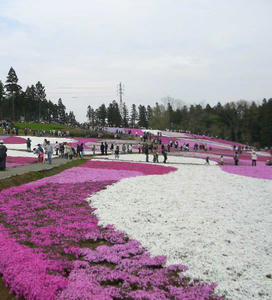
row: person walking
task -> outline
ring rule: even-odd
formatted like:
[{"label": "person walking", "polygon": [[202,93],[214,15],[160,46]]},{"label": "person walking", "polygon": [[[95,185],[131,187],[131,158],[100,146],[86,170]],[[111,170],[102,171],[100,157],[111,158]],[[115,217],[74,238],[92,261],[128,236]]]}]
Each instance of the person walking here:
[{"label": "person walking", "polygon": [[77,158],[81,156],[80,153],[80,146],[81,145],[77,144],[77,148],[76,152],[78,152],[76,154]]},{"label": "person walking", "polygon": [[144,148],[144,152],[146,156],[146,162],[149,162],[149,149],[148,144],[145,144]]},{"label": "person walking", "polygon": [[256,166],[257,162],[257,155],[255,151],[253,151],[251,155],[252,162],[252,166]]},{"label": "person walking", "polygon": [[47,145],[45,147],[47,153],[48,163],[51,164],[52,164],[52,160],[53,148],[51,144],[50,145],[50,141],[47,141]]},{"label": "person walking", "polygon": [[115,149],[115,159],[119,159],[119,145],[117,145]]},{"label": "person walking", "polygon": [[95,155],[96,147],[94,143],[92,147],[93,155]]},{"label": "person walking", "polygon": [[40,144],[36,145],[39,147],[36,149],[38,156],[38,162],[42,163],[44,159],[44,151],[41,145]]},{"label": "person walking", "polygon": [[126,152],[126,145],[124,144],[122,144],[122,154],[125,154]]},{"label": "person walking", "polygon": [[56,156],[60,155],[59,154],[60,146],[58,143],[58,142],[57,140],[55,144],[55,148]]},{"label": "person walking", "polygon": [[164,158],[163,164],[164,163],[166,163],[167,159],[167,152],[163,144],[162,147],[163,145],[162,150],[162,154]]},{"label": "person walking", "polygon": [[30,138],[27,138],[26,142],[27,146],[27,151],[30,152],[31,152],[31,144],[32,140],[31,142]]},{"label": "person walking", "polygon": [[6,162],[7,152],[7,148],[4,144],[3,140],[0,140],[0,171],[4,171],[6,168]]},{"label": "person walking", "polygon": [[159,162],[158,159],[158,152],[157,147],[154,147],[153,152],[153,161],[154,163],[158,163]]},{"label": "person walking", "polygon": [[65,148],[64,143],[61,143],[59,147],[60,153],[60,157],[63,158],[64,158],[64,152]]},{"label": "person walking", "polygon": [[80,148],[80,158],[83,159],[84,153],[84,145],[85,144],[81,143]]},{"label": "person walking", "polygon": [[102,142],[100,147],[101,153],[101,155],[105,155],[104,154],[105,147],[103,142]]},{"label": "person walking", "polygon": [[105,143],[105,155],[107,155],[108,147],[108,145],[106,141]]},{"label": "person walking", "polygon": [[237,165],[238,167],[239,159],[238,151],[236,151],[234,157],[234,161],[236,166]]}]

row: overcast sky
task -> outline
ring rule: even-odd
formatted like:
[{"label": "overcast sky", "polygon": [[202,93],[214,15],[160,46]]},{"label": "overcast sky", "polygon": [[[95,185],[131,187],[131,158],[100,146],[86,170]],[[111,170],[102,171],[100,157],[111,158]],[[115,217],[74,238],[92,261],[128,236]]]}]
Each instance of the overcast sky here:
[{"label": "overcast sky", "polygon": [[0,78],[4,83],[10,66],[14,68],[19,78],[19,84],[24,88],[39,81],[45,85],[48,98],[55,102],[61,97],[68,110],[73,110],[79,121],[84,121],[88,104],[95,107],[117,98],[117,84],[121,81],[125,87],[124,101],[130,106],[132,103],[153,105],[162,98],[168,96],[183,100],[185,104],[207,103],[214,104],[218,101],[259,100],[272,97],[272,17],[272,0],[76,0],[0,0]]}]

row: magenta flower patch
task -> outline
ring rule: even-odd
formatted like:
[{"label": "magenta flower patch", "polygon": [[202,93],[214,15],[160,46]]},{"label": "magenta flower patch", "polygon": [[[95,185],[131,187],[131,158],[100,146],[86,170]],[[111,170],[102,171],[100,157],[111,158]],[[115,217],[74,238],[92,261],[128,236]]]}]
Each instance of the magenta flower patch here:
[{"label": "magenta flower patch", "polygon": [[174,265],[165,268],[166,257],[162,256],[151,257],[149,253],[141,247],[140,243],[127,237],[125,233],[116,231],[113,226],[99,226],[97,217],[93,214],[94,210],[84,199],[125,177],[159,174],[165,174],[176,170],[175,168],[144,164],[113,162],[91,161],[83,166],[64,171],[60,174],[21,186],[3,190],[0,195],[0,271],[5,282],[16,295],[31,299],[110,299],[114,298],[139,299],[221,299],[214,292],[215,285],[205,283],[199,280],[191,280],[182,274],[187,268],[182,265]]}]

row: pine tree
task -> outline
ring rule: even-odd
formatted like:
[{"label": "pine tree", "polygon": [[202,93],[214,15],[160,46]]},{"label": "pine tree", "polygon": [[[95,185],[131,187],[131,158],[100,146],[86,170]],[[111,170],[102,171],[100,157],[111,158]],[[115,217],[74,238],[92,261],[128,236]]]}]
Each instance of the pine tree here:
[{"label": "pine tree", "polygon": [[147,108],[147,117],[148,127],[149,125],[149,124],[152,118],[152,109],[150,105],[148,105]]},{"label": "pine tree", "polygon": [[97,119],[99,123],[101,126],[105,126],[106,122],[107,114],[107,110],[105,104],[103,104],[97,109],[96,113]]},{"label": "pine tree", "polygon": [[58,103],[58,111],[59,121],[64,124],[65,123],[67,118],[66,119],[66,114],[65,110],[67,108],[63,105],[62,100],[63,99],[59,98]]},{"label": "pine tree", "polygon": [[48,118],[48,114],[46,106],[46,98],[45,87],[40,83],[42,82],[38,81],[35,86],[35,92],[37,101],[38,111],[38,120],[41,121],[42,119],[46,119]]},{"label": "pine tree", "polygon": [[18,95],[22,89],[20,85],[18,85],[18,78],[14,69],[11,67],[8,73],[8,75],[6,81],[5,88],[7,92],[8,95],[12,95],[14,94]]},{"label": "pine tree", "polygon": [[147,118],[147,112],[145,106],[141,105],[140,104],[138,108],[139,110],[139,119],[138,126],[141,127],[147,128],[148,127]]},{"label": "pine tree", "polygon": [[4,86],[1,80],[0,81],[0,104],[3,98],[4,98],[4,93],[5,95],[4,90]]},{"label": "pine tree", "polygon": [[136,127],[136,125],[138,118],[138,114],[137,109],[135,104],[132,104],[132,106],[130,116],[130,125],[132,128]]},{"label": "pine tree", "polygon": [[122,114],[122,126],[126,128],[127,126],[128,128],[128,124],[129,116],[128,109],[125,103],[123,103]]},{"label": "pine tree", "polygon": [[87,109],[87,112],[86,117],[87,117],[89,121],[92,126],[96,125],[96,114],[94,109],[89,105]]},{"label": "pine tree", "polygon": [[111,103],[110,103],[107,109],[107,115],[108,123],[110,126],[114,126],[119,127],[121,126],[122,120],[120,112],[118,103],[115,100]]},{"label": "pine tree", "polygon": [[73,125],[77,124],[76,123],[75,115],[74,115],[73,111],[70,111],[68,115],[68,123],[72,124]]}]

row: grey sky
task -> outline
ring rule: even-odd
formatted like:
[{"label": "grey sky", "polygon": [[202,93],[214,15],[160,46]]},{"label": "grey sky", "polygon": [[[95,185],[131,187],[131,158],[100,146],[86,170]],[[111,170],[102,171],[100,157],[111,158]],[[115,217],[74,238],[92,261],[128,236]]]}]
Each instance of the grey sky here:
[{"label": "grey sky", "polygon": [[15,68],[21,85],[25,87],[40,80],[46,87],[47,96],[55,103],[60,96],[69,110],[73,110],[80,121],[85,120],[86,109],[89,104],[96,107],[102,103],[116,99],[117,84],[121,81],[125,84],[125,101],[130,107],[131,103],[152,105],[163,97],[168,96],[181,99],[186,103],[207,103],[214,104],[218,101],[225,102],[231,100],[236,101],[240,99],[255,100],[272,97],[271,77],[272,73],[272,23],[271,18],[272,0],[85,0],[72,1],[68,0],[0,0],[0,78],[3,82],[11,65]]}]

